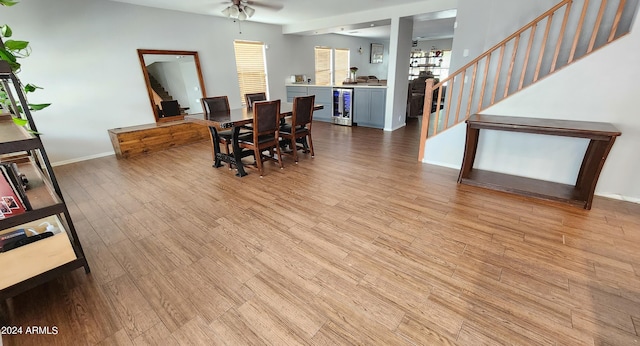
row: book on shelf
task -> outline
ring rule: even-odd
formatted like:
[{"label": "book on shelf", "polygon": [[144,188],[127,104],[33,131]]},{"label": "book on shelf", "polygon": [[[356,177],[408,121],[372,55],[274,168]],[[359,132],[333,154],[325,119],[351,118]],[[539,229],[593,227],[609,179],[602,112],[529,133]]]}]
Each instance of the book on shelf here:
[{"label": "book on shelf", "polygon": [[0,170],[1,174],[0,181],[0,219],[9,217],[21,214],[31,209],[24,187],[22,179],[19,174],[15,165],[10,163],[0,163]]}]

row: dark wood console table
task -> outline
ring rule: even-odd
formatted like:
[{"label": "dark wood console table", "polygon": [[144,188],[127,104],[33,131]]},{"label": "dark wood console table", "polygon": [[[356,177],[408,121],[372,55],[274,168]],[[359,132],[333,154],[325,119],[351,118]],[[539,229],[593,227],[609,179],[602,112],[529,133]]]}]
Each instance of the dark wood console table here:
[{"label": "dark wood console table", "polygon": [[[532,197],[556,201],[591,209],[594,192],[601,170],[617,136],[621,135],[620,131],[608,123],[560,120],[533,118],[484,115],[473,115],[467,121],[467,129],[464,158],[458,179],[458,183],[467,184]],[[590,139],[574,186],[477,169],[473,169],[479,137],[480,129],[484,129],[570,137],[585,138]]]}]

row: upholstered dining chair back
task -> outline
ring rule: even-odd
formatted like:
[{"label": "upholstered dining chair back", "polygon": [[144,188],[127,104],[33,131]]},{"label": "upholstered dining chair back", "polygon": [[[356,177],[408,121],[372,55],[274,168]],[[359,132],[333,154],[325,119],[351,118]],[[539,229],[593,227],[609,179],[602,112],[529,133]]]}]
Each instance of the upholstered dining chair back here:
[{"label": "upholstered dining chair back", "polygon": [[201,98],[202,108],[203,106],[203,111],[207,114],[222,112],[229,112],[230,108],[228,98],[225,94],[225,96],[205,97]]},{"label": "upholstered dining chair back", "polygon": [[302,96],[294,98],[294,102],[292,122],[292,127],[303,127],[308,124],[312,124],[313,110],[315,99],[315,95],[310,95],[308,96]]},{"label": "upholstered dining chair back", "polygon": [[267,100],[266,95],[266,93],[262,92],[258,93],[251,93],[245,94],[245,96],[246,104],[247,108],[252,108],[255,101],[263,101]]},{"label": "upholstered dining chair back", "polygon": [[275,133],[279,126],[279,118],[281,101],[279,99],[274,101],[263,101],[255,103],[253,109],[254,114],[253,125],[256,130],[254,133],[258,135]]}]

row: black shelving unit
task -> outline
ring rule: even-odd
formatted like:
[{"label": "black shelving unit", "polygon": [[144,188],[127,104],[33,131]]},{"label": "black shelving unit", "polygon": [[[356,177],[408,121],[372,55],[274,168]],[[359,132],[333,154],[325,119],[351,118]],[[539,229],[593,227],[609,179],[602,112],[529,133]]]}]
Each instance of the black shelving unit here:
[{"label": "black shelving unit", "polygon": [[435,51],[426,52],[424,51],[415,51],[411,53],[410,58],[409,75],[409,79],[412,80],[420,76],[420,73],[423,72],[430,71],[435,78],[439,78],[442,70],[448,70],[448,67],[442,66],[443,55],[436,55]]},{"label": "black shelving unit", "polygon": [[[0,219],[0,234],[21,228],[35,230],[50,224],[55,231],[55,235],[0,253],[0,267],[4,273],[0,276],[0,299],[7,299],[55,278],[67,272],[84,267],[86,274],[91,271],[85,256],[60,188],[34,122],[20,82],[6,61],[0,61],[0,82],[7,93],[11,102],[11,113],[18,115],[27,121],[27,125],[22,127],[15,124],[10,113],[0,115],[0,161],[17,163],[19,172],[24,173],[29,182],[26,194],[32,208],[23,213]],[[17,111],[18,107],[22,107],[23,113]]]}]

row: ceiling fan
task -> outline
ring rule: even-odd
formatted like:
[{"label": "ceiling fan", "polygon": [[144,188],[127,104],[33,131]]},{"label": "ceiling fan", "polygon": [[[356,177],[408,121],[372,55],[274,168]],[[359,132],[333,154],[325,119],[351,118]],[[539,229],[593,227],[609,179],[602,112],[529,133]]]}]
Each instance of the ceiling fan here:
[{"label": "ceiling fan", "polygon": [[[272,4],[264,2],[251,0],[231,0],[231,4],[221,11],[226,17],[231,18],[237,19],[243,21],[251,17],[255,12],[254,7],[259,7],[267,9],[276,10],[281,10],[284,6],[281,4]],[[230,2],[226,1],[222,4],[227,4]]]}]

